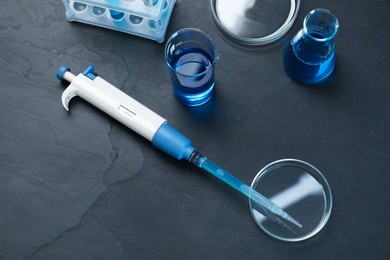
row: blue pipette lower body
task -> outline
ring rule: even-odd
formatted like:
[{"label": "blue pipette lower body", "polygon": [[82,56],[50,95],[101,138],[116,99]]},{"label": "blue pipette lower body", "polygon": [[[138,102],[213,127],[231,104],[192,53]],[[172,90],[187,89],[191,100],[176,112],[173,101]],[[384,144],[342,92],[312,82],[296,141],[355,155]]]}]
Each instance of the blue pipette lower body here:
[{"label": "blue pipette lower body", "polygon": [[265,217],[273,221],[282,226],[287,226],[284,220],[286,220],[291,223],[301,228],[303,228],[301,224],[282,209],[270,200],[259,193],[238,179],[209,160],[199,152],[195,151],[192,155],[189,161],[201,168],[204,169],[232,187],[239,191],[255,202],[263,209]]}]

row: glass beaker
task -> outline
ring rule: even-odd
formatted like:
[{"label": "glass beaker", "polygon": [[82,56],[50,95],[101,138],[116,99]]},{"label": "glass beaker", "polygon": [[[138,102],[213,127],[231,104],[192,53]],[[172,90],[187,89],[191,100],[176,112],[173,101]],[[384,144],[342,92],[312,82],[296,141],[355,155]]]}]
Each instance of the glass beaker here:
[{"label": "glass beaker", "polygon": [[303,23],[303,27],[292,39],[286,46],[284,52],[284,64],[286,72],[294,79],[304,84],[311,85],[317,84],[323,82],[332,72],[335,66],[336,57],[335,56],[335,49],[334,38],[338,31],[339,25],[338,19],[329,11],[325,9],[314,9],[306,16]]},{"label": "glass beaker", "polygon": [[219,54],[214,43],[209,36],[199,29],[190,28],[180,30],[172,35],[167,42],[165,49],[165,56],[171,78],[173,90],[176,98],[182,103],[189,106],[198,106],[204,104],[212,97],[214,90],[214,66],[219,58]]}]

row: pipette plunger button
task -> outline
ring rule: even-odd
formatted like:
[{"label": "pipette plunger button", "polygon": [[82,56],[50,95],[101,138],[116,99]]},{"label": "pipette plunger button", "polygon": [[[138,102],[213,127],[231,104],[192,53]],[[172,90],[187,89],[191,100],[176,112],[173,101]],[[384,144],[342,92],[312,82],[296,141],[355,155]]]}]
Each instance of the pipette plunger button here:
[{"label": "pipette plunger button", "polygon": [[63,66],[58,70],[57,75],[57,79],[62,80],[64,80],[64,76],[65,72],[70,71],[70,68],[66,66]]}]

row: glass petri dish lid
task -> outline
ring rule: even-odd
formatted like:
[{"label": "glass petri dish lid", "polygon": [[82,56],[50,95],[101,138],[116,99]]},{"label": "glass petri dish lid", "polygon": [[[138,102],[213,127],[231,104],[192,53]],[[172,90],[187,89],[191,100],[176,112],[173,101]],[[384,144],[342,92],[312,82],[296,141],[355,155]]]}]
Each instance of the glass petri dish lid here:
[{"label": "glass petri dish lid", "polygon": [[283,159],[271,163],[260,170],[253,180],[251,187],[269,199],[284,210],[302,225],[301,228],[291,223],[284,222],[285,225],[280,225],[264,217],[264,210],[257,204],[250,199],[249,202],[250,210],[256,224],[266,233],[276,239],[289,242],[295,242],[305,240],[315,235],[323,229],[330,217],[332,208],[332,196],[329,184],[320,171],[313,166],[303,161],[292,159]]},{"label": "glass petri dish lid", "polygon": [[241,44],[250,45],[262,45],[272,43],[280,38],[290,29],[297,17],[300,6],[300,0],[226,0],[211,0],[211,8],[213,18],[220,30],[233,40]]}]

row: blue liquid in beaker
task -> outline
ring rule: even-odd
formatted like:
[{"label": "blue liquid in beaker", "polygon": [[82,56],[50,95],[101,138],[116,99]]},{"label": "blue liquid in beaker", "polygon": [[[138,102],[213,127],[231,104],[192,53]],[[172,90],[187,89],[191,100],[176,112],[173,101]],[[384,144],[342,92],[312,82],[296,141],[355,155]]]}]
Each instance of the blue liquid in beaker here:
[{"label": "blue liquid in beaker", "polygon": [[[290,43],[286,45],[284,62],[287,73],[300,82],[310,85],[319,83],[330,75],[334,68],[335,64],[335,52],[329,48],[324,47],[322,43],[321,46],[309,45],[302,40],[300,40],[294,44]],[[319,39],[324,39],[327,37],[319,32],[312,32],[309,34]]]},{"label": "blue liquid in beaker", "polygon": [[188,48],[183,50],[170,61],[170,66],[174,69],[175,73],[171,75],[174,93],[177,99],[184,104],[191,106],[197,106],[203,104],[209,100],[213,94],[214,84],[214,77],[213,62],[209,55],[204,50],[197,48]]}]

